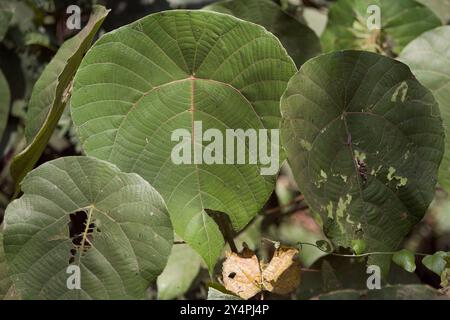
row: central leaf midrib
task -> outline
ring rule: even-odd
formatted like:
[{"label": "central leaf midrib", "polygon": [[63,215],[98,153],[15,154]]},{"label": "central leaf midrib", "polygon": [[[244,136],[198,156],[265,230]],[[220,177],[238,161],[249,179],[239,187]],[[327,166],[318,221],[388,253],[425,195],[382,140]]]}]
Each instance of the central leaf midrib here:
[{"label": "central leaf midrib", "polygon": [[[232,89],[238,93],[248,104],[263,128],[265,127],[261,119],[250,100],[237,88],[232,85],[228,83],[212,79],[204,78],[198,78],[192,75],[186,78],[174,80],[170,82],[164,83],[160,85],[152,87],[151,89],[143,93],[141,97],[135,101],[127,112],[123,116],[123,118],[120,123],[116,130],[115,134],[114,139],[111,145],[111,151],[107,161],[111,161],[111,158],[114,151],[114,146],[116,145],[118,134],[122,126],[125,122],[131,113],[138,105],[140,101],[152,92],[173,84],[180,83],[187,81],[195,82],[197,80],[215,83],[223,85],[228,87]],[[193,88],[191,94],[196,95]],[[192,102],[190,108],[188,111],[192,108]]]},{"label": "central leaf midrib", "polygon": [[[196,177],[197,175],[198,192],[200,203],[202,210],[203,211],[199,213],[202,215],[202,222],[207,240],[208,246],[208,263],[211,264],[213,263],[211,259],[211,253],[212,251],[210,238],[205,219],[205,209],[203,201],[200,183],[200,175],[198,165],[194,160],[195,171]],[[194,127],[195,119],[195,83],[196,77],[192,76],[188,78],[191,82],[190,93],[190,107],[189,111],[191,114],[191,142],[194,149],[195,147],[195,125]]]}]

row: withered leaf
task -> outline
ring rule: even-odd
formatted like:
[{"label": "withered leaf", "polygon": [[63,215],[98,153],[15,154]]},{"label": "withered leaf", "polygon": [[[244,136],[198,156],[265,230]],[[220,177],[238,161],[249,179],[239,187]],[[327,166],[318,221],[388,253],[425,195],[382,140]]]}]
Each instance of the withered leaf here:
[{"label": "withered leaf", "polygon": [[223,283],[226,289],[238,295],[244,299],[249,299],[264,290],[278,294],[288,294],[297,288],[300,283],[301,275],[301,268],[296,256],[300,250],[295,248],[285,247],[276,248],[274,255],[268,264],[260,263],[254,252],[246,248],[240,253],[229,253],[223,265]]},{"label": "withered leaf", "polygon": [[261,291],[261,272],[259,262],[254,252],[248,249],[244,248],[242,252],[238,254],[234,253],[229,253],[223,264],[223,270],[222,274],[223,278],[223,283],[226,289],[238,295],[244,299],[248,299],[254,296]]},{"label": "withered leaf", "polygon": [[288,294],[297,288],[300,283],[301,273],[301,267],[299,261],[295,258],[299,251],[297,248],[281,247],[275,251],[274,255],[269,264],[266,265],[263,269],[262,275],[263,279],[263,283],[265,290],[278,294]]}]

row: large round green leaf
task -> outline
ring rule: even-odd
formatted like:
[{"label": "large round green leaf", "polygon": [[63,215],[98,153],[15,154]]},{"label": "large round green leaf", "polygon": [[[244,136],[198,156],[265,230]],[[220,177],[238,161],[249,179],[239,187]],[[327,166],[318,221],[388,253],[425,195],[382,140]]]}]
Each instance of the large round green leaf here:
[{"label": "large round green leaf", "polygon": [[443,188],[450,193],[450,131],[448,131],[450,127],[450,49],[449,45],[450,41],[450,26],[437,28],[422,35],[407,46],[400,55],[399,59],[410,67],[412,71],[419,81],[432,91],[439,104],[445,126],[447,131],[446,148],[443,162],[440,168],[439,177],[438,181]]},{"label": "large round green leaf", "polygon": [[[198,252],[212,269],[223,248],[223,237],[217,225],[207,213],[206,208],[228,214],[235,230],[240,230],[252,219],[268,198],[274,187],[274,177],[261,175],[261,163],[236,165],[174,164],[171,158],[172,149],[180,142],[172,140],[172,132],[177,129],[185,129],[198,137],[202,132],[198,129],[193,133],[195,121],[202,121],[203,132],[211,128],[217,129],[225,136],[225,129],[273,129],[279,126],[279,100],[296,68],[277,38],[260,26],[224,14],[202,11],[169,11],[151,15],[103,36],[89,51],[76,75],[71,106],[72,115],[86,154],[113,162],[126,172],[136,172],[149,181],[165,198],[176,232]],[[188,145],[202,146],[197,139],[188,138]]]},{"label": "large round green leaf", "polygon": [[[322,38],[322,44],[325,52],[344,49],[357,49],[387,53],[391,51],[397,55],[403,48],[403,47],[422,33],[441,25],[440,19],[429,9],[423,5],[413,0],[339,0],[330,8],[328,24]],[[368,25],[371,26],[377,13],[379,13],[381,29],[377,29],[369,30]],[[379,10],[373,10],[373,6],[377,6]]]},{"label": "large round green leaf", "polygon": [[[12,278],[17,288],[26,299],[122,299],[143,298],[150,283],[162,272],[169,256],[173,241],[173,232],[167,210],[162,198],[147,182],[136,174],[120,172],[115,166],[103,161],[87,157],[67,157],[48,162],[29,173],[24,180],[22,186],[24,195],[10,204],[6,209],[4,235],[4,247]],[[68,265],[79,266],[81,289],[68,289],[67,281],[71,273],[67,273]]]},{"label": "large round green leaf", "polygon": [[9,115],[10,103],[10,91],[8,83],[1,70],[0,71],[0,141],[1,141],[4,131],[6,127]]},{"label": "large round green leaf", "polygon": [[280,6],[270,0],[227,0],[215,3],[203,8],[205,9],[232,15],[242,19],[262,25],[269,31],[278,37],[287,50],[291,57],[296,62],[297,66],[301,66],[306,61],[320,53],[321,49],[319,40],[315,33],[311,29],[294,18],[283,12]]},{"label": "large round green leaf", "polygon": [[[438,169],[444,151],[444,131],[438,106],[431,93],[416,80],[406,65],[392,59],[372,53],[353,51],[344,51],[317,57],[304,64],[301,69],[291,80],[281,102],[283,118],[281,137],[293,172],[299,187],[312,209],[322,215],[326,232],[336,245],[351,247],[352,240],[364,239],[367,251],[394,251],[412,226],[422,218],[434,195]],[[372,261],[389,264],[390,256],[374,255]]]}]

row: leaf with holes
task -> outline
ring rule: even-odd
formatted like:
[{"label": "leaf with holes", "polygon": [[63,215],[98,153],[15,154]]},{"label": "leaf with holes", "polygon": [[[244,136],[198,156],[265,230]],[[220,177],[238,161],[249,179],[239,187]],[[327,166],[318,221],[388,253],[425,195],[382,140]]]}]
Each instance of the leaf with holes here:
[{"label": "leaf with holes", "polygon": [[407,64],[419,81],[432,91],[439,104],[447,134],[446,145],[444,159],[440,168],[438,182],[447,192],[450,192],[450,131],[447,129],[450,128],[450,52],[449,48],[450,38],[450,26],[445,26],[433,30],[423,34],[408,45],[399,56],[399,60]]},{"label": "leaf with holes", "polygon": [[90,47],[93,38],[109,11],[101,6],[94,6],[90,19],[86,26],[75,36],[64,43],[47,66],[34,86],[28,109],[26,121],[25,134],[27,139],[28,145],[22,152],[15,157],[11,167],[11,174],[16,183],[17,190],[20,182],[23,178],[35,165],[45,148],[63,112],[70,95],[71,85],[72,80],[83,56]]},{"label": "leaf with holes", "polygon": [[[89,155],[110,161],[126,172],[136,172],[152,184],[165,199],[177,234],[198,252],[212,270],[222,250],[224,242],[221,232],[206,210],[223,212],[228,215],[235,230],[241,230],[263,206],[274,188],[274,175],[279,168],[275,161],[271,175],[260,175],[268,166],[259,162],[252,164],[226,164],[221,149],[226,143],[216,148],[204,140],[220,143],[219,136],[226,136],[226,129],[259,130],[279,128],[279,99],[296,68],[277,38],[261,27],[226,15],[212,12],[179,10],[153,14],[105,35],[95,44],[85,57],[75,78],[71,112],[85,151]],[[179,145],[187,141],[188,150],[195,144],[195,159],[191,160],[191,150],[183,152],[189,159],[180,164],[172,159],[172,152],[179,153]],[[203,152],[202,147],[209,146],[204,153],[216,151],[219,158],[215,164],[200,163],[198,156]],[[202,133],[213,128],[216,135],[202,139]],[[240,138],[242,149],[248,154],[249,146]],[[276,145],[276,136],[271,135],[273,143],[268,148]],[[181,129],[182,134],[177,135],[176,129]],[[232,153],[226,162],[237,154]],[[233,137],[227,141],[235,142]]]},{"label": "leaf with holes", "polygon": [[398,54],[403,48],[406,45],[422,33],[426,31],[442,25],[440,19],[428,8],[414,0],[340,0],[333,4],[330,9],[328,24],[321,38],[323,47],[326,52],[345,49],[358,49],[385,53],[389,54],[391,53]]},{"label": "leaf with holes", "polygon": [[232,252],[228,254],[223,264],[222,275],[222,279],[225,289],[239,296],[244,299],[248,299],[263,291],[268,291],[276,294],[283,295],[291,293],[299,286],[301,278],[301,268],[298,258],[299,250],[295,248],[282,246],[276,249],[269,263],[265,263],[259,260],[252,250],[245,248],[239,253]]},{"label": "leaf with holes", "polygon": [[8,121],[10,105],[10,91],[8,83],[2,71],[0,69],[0,143]]},{"label": "leaf with holes", "polygon": [[232,15],[245,20],[261,25],[278,37],[298,66],[300,66],[309,59],[319,54],[321,50],[320,42],[314,31],[294,18],[283,12],[280,6],[270,0],[227,0],[211,4],[203,9]]},{"label": "leaf with holes", "polygon": [[438,251],[432,255],[428,255],[423,258],[422,261],[423,265],[428,269],[440,276],[444,272],[447,267],[450,268],[450,253],[448,252]]},{"label": "leaf with holes", "polygon": [[[392,59],[369,52],[344,51],[320,56],[307,62],[291,80],[281,101],[282,119],[282,141],[298,185],[310,207],[322,216],[326,233],[337,246],[352,247],[352,240],[365,240],[366,252],[396,250],[402,239],[423,216],[433,198],[438,170],[444,150],[444,131],[438,106],[431,93],[416,80],[406,65]],[[369,258],[369,264],[379,264],[386,273],[390,262],[390,256],[374,255]]]},{"label": "leaf with holes", "polygon": [[[25,299],[135,299],[144,298],[148,287],[164,269],[173,243],[173,232],[167,210],[162,198],[145,180],[135,174],[121,172],[115,166],[103,161],[88,157],[66,157],[45,163],[28,174],[22,184],[24,195],[7,206],[5,217],[4,240],[4,248],[13,281]],[[81,290],[69,290],[67,283],[75,286],[77,273],[75,266],[79,267]]]}]

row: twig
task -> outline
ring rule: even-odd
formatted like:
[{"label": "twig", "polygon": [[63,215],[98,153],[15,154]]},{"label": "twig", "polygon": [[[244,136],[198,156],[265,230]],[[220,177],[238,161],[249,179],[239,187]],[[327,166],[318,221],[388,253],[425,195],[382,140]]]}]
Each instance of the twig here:
[{"label": "twig", "polygon": [[298,195],[298,196],[288,203],[274,208],[269,209],[264,212],[266,214],[272,214],[280,212],[284,209],[289,207],[293,205],[301,202],[304,201],[304,196],[302,195]]}]

